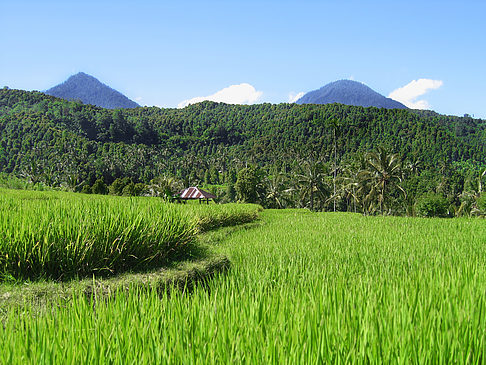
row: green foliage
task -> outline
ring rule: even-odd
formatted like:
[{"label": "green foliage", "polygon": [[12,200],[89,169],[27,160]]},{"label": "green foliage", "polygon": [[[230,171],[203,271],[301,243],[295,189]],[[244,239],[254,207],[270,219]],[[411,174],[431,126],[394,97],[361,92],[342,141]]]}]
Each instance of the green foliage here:
[{"label": "green foliage", "polygon": [[175,195],[181,191],[184,187],[184,184],[179,180],[175,178],[171,177],[163,176],[159,177],[151,180],[149,190],[151,191],[151,195],[160,197],[168,201],[172,201]]},{"label": "green foliage", "polygon": [[104,195],[108,194],[109,190],[105,183],[103,179],[97,179],[93,185],[91,189],[93,194],[97,194]]},{"label": "green foliage", "polygon": [[[412,214],[417,198],[427,191],[435,191],[444,195],[458,212],[467,194],[472,203],[478,192],[475,179],[486,166],[486,124],[483,120],[440,115],[432,112],[355,107],[337,104],[320,105],[272,104],[250,105],[232,105],[204,102],[180,109],[140,108],[128,110],[110,110],[54,98],[41,93],[6,89],[0,91],[0,171],[18,176],[33,186],[46,186],[80,192],[85,185],[93,185],[97,177],[109,185],[117,181],[110,191],[114,195],[122,195],[124,187],[131,182],[147,184],[147,190],[139,194],[161,196],[169,200],[179,189],[204,182],[221,185],[236,184],[237,173],[249,164],[261,172],[258,195],[250,192],[249,201],[256,201],[268,207],[307,207],[313,210],[357,211],[368,214]],[[324,167],[315,173],[321,176],[319,186],[303,183],[302,175],[306,175],[306,162],[312,154],[311,160],[320,162]],[[384,170],[378,157],[372,164],[370,156],[377,154],[382,147],[393,163]],[[169,188],[149,183],[161,177],[177,181],[178,188]],[[282,175],[282,181],[271,181],[275,173]],[[125,194],[138,194],[131,185]]]},{"label": "green foliage", "polygon": [[143,196],[148,194],[148,188],[145,184],[141,183],[134,184],[133,182],[129,182],[128,184],[123,187],[121,196]]},{"label": "green foliage", "polygon": [[237,197],[240,202],[249,203],[256,203],[261,201],[262,193],[262,181],[263,179],[261,171],[254,167],[248,167],[241,169],[238,173],[237,180],[235,184],[235,189]]},{"label": "green foliage", "polygon": [[[124,195],[124,189],[131,184],[133,186],[134,186],[133,181],[128,177],[124,177],[126,178],[119,178],[117,179],[110,185],[109,190],[110,195],[116,195],[120,196]],[[132,186],[131,188],[127,188],[127,193],[132,191],[133,190]],[[129,196],[131,195],[129,194],[125,194]]]},{"label": "green foliage", "polygon": [[23,190],[37,190],[39,191],[48,190],[50,189],[41,183],[39,184],[34,184],[24,179],[19,178],[11,174],[4,173],[0,172],[0,188],[16,189]]},{"label": "green foliage", "polygon": [[477,201],[477,205],[481,213],[486,214],[486,193],[483,193],[477,198],[476,203]]},{"label": "green foliage", "polygon": [[[313,151],[323,156],[331,156],[337,151],[337,160],[352,153],[369,151],[380,145],[388,145],[394,151],[404,157],[418,156],[430,166],[435,166],[440,161],[471,161],[486,163],[486,148],[483,137],[486,125],[482,120],[467,119],[467,128],[456,134],[456,126],[464,122],[464,118],[439,115],[431,112],[354,107],[337,104],[322,105],[268,104],[245,106],[204,102],[181,109],[142,108],[114,111],[54,98],[40,93],[15,90],[0,90],[0,140],[4,140],[0,153],[4,172],[17,172],[33,157],[40,165],[57,165],[70,150],[74,150],[67,161],[81,170],[87,165],[110,183],[118,177],[129,176],[135,180],[147,182],[164,171],[180,171],[182,179],[196,169],[198,177],[204,177],[205,171],[210,170],[210,181],[217,179],[214,169],[226,172],[231,163],[238,171],[242,167],[239,161],[251,161],[262,167],[283,162],[290,162]],[[329,128],[329,120],[337,122],[335,127]],[[147,166],[152,176],[145,177]]]},{"label": "green foliage", "polygon": [[137,183],[134,187],[134,191],[135,195],[133,196],[144,196],[148,194],[149,193],[148,188],[145,184],[141,183]]},{"label": "green foliage", "polygon": [[390,197],[390,190],[394,188],[405,195],[407,195],[401,185],[403,173],[400,157],[396,154],[390,154],[385,148],[378,148],[377,152],[372,152],[368,154],[366,161],[366,168],[358,173],[359,183],[359,191],[363,196],[362,201],[365,207],[365,212],[371,212],[377,210],[383,215],[386,211],[390,212],[391,208],[389,203]]},{"label": "green foliage", "polygon": [[90,185],[89,184],[85,184],[85,186],[84,184],[81,190],[81,193],[87,194],[91,194],[92,193],[92,189]]},{"label": "green foliage", "polygon": [[436,193],[427,193],[420,197],[416,204],[416,212],[418,216],[425,217],[447,217],[449,213],[448,211],[449,203],[447,199],[440,194]]},{"label": "green foliage", "polygon": [[318,206],[320,211],[330,194],[330,188],[326,180],[327,166],[321,161],[316,161],[312,159],[303,160],[299,167],[299,171],[296,176],[297,187],[300,193],[299,199],[302,206],[307,207],[312,211]]},{"label": "green foliage", "polygon": [[227,201],[232,202],[234,202],[236,199],[236,190],[233,183],[229,183],[227,186],[226,191],[226,197]]},{"label": "green foliage", "polygon": [[122,196],[136,196],[135,184],[132,182],[131,182],[124,186],[124,187],[122,191]]}]

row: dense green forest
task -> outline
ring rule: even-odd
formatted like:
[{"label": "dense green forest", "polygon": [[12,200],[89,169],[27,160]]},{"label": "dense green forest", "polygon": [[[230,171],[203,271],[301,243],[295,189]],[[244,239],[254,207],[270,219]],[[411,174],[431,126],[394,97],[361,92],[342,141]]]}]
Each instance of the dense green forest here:
[{"label": "dense green forest", "polygon": [[307,207],[313,210],[339,210],[369,213],[454,215],[469,214],[481,211],[486,162],[486,121],[469,117],[444,116],[434,112],[356,107],[339,104],[317,105],[278,104],[238,105],[204,102],[181,109],[140,108],[111,110],[55,98],[44,94],[4,88],[0,92],[0,171],[22,177],[31,182],[77,191],[120,194],[161,194],[166,196],[183,186],[205,184],[225,201],[239,200],[259,203],[268,207]]}]

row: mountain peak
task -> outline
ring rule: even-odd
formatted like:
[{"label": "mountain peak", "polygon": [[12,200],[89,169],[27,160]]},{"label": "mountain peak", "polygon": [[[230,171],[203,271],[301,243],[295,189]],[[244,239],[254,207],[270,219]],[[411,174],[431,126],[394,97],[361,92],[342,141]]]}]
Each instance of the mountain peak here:
[{"label": "mountain peak", "polygon": [[79,72],[76,74],[71,76],[64,82],[46,91],[45,93],[50,95],[69,100],[81,100],[83,103],[95,105],[105,108],[111,109],[120,108],[132,108],[139,107],[139,105],[119,92],[102,83],[94,77],[83,72]]},{"label": "mountain peak", "polygon": [[298,104],[309,104],[307,103],[317,104],[342,103],[340,104],[368,107],[374,106],[375,107],[393,109],[406,109],[406,106],[392,99],[387,98],[373,90],[366,85],[360,82],[352,80],[337,80],[339,81],[332,82],[316,90],[309,92],[297,101]]},{"label": "mountain peak", "polygon": [[97,79],[92,76],[83,72],[79,72],[71,76],[69,77],[71,78],[86,78]]}]

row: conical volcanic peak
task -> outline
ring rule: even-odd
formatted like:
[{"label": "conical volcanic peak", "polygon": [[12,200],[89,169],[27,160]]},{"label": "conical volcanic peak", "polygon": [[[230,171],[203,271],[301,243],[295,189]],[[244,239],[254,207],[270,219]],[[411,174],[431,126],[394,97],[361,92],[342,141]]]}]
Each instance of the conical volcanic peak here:
[{"label": "conical volcanic peak", "polygon": [[85,104],[90,104],[110,109],[123,108],[132,108],[139,107],[139,105],[119,92],[102,83],[94,77],[82,72],[80,72],[70,77],[64,82],[46,91],[45,93],[50,95],[69,100],[80,100]]},{"label": "conical volcanic peak", "polygon": [[309,92],[297,101],[298,104],[320,104],[339,103],[349,105],[368,107],[372,106],[381,108],[394,109],[406,109],[406,106],[392,99],[384,97],[367,86],[359,82],[350,80],[340,80],[328,84],[317,90]]}]

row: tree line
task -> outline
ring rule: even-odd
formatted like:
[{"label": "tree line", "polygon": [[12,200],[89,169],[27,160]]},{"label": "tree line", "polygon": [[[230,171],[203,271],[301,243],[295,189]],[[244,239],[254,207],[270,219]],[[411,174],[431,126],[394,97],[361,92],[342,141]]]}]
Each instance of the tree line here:
[{"label": "tree line", "polygon": [[[432,193],[443,206],[447,204],[447,214],[468,214],[478,209],[477,200],[481,193],[478,179],[486,165],[486,124],[483,120],[466,117],[443,116],[433,112],[355,107],[337,104],[324,105],[266,104],[243,106],[204,102],[180,109],[140,108],[125,110],[109,110],[55,98],[41,93],[2,89],[0,93],[0,171],[20,176],[29,181],[76,191],[91,192],[96,183],[109,189],[117,181],[128,181],[125,194],[160,194],[155,186],[169,179],[174,186],[204,185],[212,188],[226,201],[256,201],[268,207],[307,207],[313,210],[355,211],[367,214],[415,214],[418,199]],[[246,195],[244,186],[253,186]],[[383,170],[388,160],[389,170]]]}]

